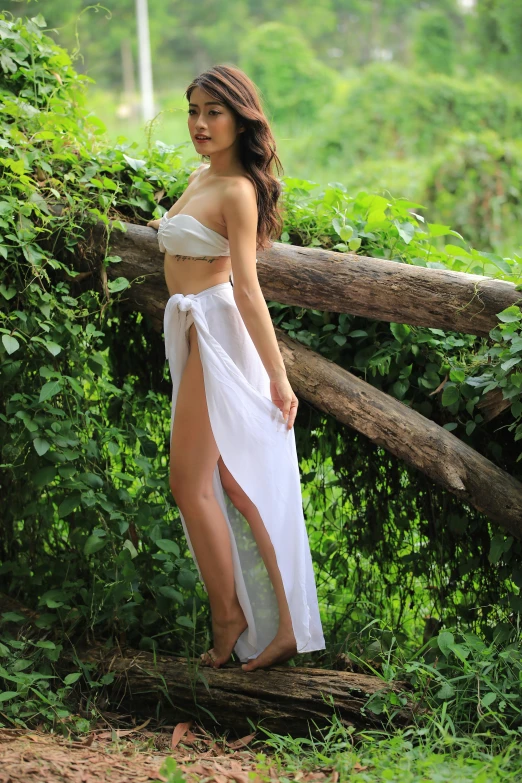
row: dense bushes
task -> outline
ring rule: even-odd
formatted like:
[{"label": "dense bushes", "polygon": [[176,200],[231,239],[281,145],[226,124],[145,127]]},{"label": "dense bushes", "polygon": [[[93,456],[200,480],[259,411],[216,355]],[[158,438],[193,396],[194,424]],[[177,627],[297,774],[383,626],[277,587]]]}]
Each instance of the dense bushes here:
[{"label": "dense bushes", "polygon": [[420,74],[389,64],[385,65],[377,63],[367,67],[348,92],[345,103],[333,105],[322,114],[325,131],[323,146],[327,156],[333,145],[338,145],[338,155],[345,165],[355,165],[362,158],[387,155],[400,158],[415,155],[430,155],[434,148],[440,147],[454,130],[474,132],[489,129],[496,131],[503,140],[521,136],[522,118],[522,93],[491,76],[482,74],[475,80],[464,80],[437,73]]}]

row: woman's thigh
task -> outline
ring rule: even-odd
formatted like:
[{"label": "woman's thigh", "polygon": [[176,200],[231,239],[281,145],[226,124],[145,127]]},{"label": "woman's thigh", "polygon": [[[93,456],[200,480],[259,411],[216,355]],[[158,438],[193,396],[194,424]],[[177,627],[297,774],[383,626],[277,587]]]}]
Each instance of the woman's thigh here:
[{"label": "woman's thigh", "polygon": [[189,330],[190,349],[178,390],[171,440],[170,457],[170,487],[178,503],[181,499],[195,502],[212,494],[212,477],[220,454],[211,429],[205,392],[203,372],[197,339],[196,328],[193,323]]}]

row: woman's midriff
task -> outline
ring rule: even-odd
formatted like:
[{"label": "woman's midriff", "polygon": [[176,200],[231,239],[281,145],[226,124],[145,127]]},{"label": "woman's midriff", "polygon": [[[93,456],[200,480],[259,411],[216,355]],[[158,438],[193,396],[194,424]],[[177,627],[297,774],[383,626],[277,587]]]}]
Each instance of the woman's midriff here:
[{"label": "woman's midriff", "polygon": [[220,283],[229,282],[231,267],[230,256],[209,257],[194,257],[171,255],[165,252],[164,261],[164,272],[167,288],[170,296],[179,293],[184,295],[195,294]]}]

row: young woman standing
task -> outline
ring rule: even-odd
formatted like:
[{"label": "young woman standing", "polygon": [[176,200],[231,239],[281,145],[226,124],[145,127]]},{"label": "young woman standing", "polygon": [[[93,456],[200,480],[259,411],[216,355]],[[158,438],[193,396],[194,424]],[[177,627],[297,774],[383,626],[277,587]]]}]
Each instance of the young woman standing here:
[{"label": "young woman standing", "polygon": [[164,318],[165,345],[173,385],[170,442],[170,487],[179,509],[185,535],[211,604],[214,647],[202,655],[202,663],[219,668],[235,651],[245,671],[280,663],[297,654],[325,648],[308,539],[303,514],[299,471],[293,427],[299,403],[288,380],[270,315],[257,278],[256,251],[270,246],[270,236],[280,236],[282,223],[277,206],[282,187],[272,173],[274,161],[281,168],[270,127],[261,107],[254,83],[240,70],[231,66],[215,66],[194,79],[187,89],[189,131],[196,150],[209,160],[190,175],[187,189],[164,216],[147,224],[158,229],[159,250],[165,252],[164,269],[169,295]]}]

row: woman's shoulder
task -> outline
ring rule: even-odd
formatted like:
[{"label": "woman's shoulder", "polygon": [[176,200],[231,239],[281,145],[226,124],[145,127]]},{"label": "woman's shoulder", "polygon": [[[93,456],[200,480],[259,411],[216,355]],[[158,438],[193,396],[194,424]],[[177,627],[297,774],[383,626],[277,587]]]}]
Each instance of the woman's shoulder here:
[{"label": "woman's shoulder", "polygon": [[199,174],[202,170],[210,168],[210,164],[205,163],[201,163],[197,168],[192,171],[188,178],[189,183],[193,181]]}]

